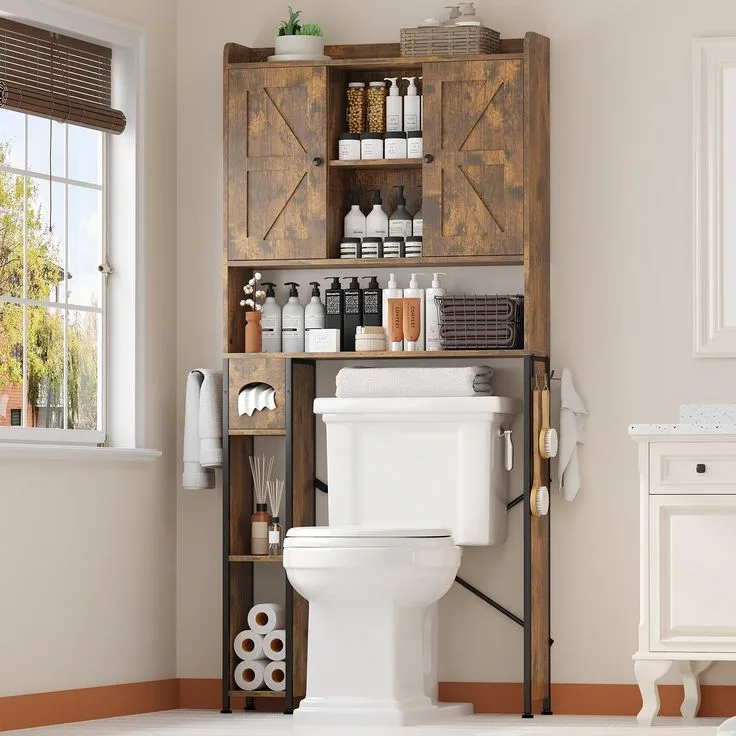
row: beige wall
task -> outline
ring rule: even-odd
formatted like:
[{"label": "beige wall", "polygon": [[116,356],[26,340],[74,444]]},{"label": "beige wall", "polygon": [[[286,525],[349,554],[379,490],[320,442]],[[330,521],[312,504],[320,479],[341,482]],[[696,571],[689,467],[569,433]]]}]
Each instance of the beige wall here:
[{"label": "beige wall", "polygon": [[171,357],[175,350],[175,146],[175,21],[174,0],[75,0],[74,4],[145,29],[147,55],[145,136],[146,142],[145,183],[148,196],[145,208],[146,270],[143,278],[145,346],[143,373],[149,398],[144,414],[147,444],[163,451],[163,457],[151,464],[32,461],[0,461],[0,645],[0,696],[167,678],[175,676],[175,475],[177,464],[174,432],[175,398]]},{"label": "beige wall", "polygon": [[[552,38],[552,314],[554,367],[571,366],[590,412],[589,437],[582,454],[584,489],[572,506],[555,497],[553,504],[553,679],[558,682],[633,682],[631,656],[636,647],[638,551],[636,450],[625,434],[629,422],[675,421],[680,401],[736,401],[733,364],[728,361],[699,361],[692,359],[691,257],[691,41],[696,36],[736,34],[736,7],[731,0],[480,0],[478,13],[509,38],[534,29]],[[268,46],[283,9],[282,4],[245,3],[240,0],[180,0],[178,17],[179,63],[179,273],[178,377],[192,365],[218,365],[221,347],[221,52],[225,41]],[[220,493],[196,494],[179,492],[178,675],[212,677],[219,675],[220,567]],[[442,679],[520,681],[522,633],[462,590],[454,589],[443,603]],[[398,40],[398,28],[439,10],[442,4],[303,0],[304,16],[323,25],[329,43],[360,43]],[[466,551],[461,574],[517,611],[521,607],[520,509],[511,512],[514,534],[504,549]],[[708,675],[711,681],[733,681],[734,671],[721,666]],[[328,392],[333,368],[321,368],[320,387]],[[479,275],[467,281],[467,289],[484,286]]]}]

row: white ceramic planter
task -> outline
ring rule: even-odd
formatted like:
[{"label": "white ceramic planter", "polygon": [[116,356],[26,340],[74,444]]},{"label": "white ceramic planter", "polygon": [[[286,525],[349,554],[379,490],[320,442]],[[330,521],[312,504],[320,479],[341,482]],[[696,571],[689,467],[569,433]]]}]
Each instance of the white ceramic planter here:
[{"label": "white ceramic planter", "polygon": [[275,56],[297,56],[303,59],[313,58],[321,61],[324,57],[324,38],[321,36],[297,35],[289,35],[275,37]]}]

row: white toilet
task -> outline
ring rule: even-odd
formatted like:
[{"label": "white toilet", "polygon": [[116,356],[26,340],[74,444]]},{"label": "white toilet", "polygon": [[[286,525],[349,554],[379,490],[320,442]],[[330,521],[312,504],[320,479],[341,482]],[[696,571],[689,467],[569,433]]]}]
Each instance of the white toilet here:
[{"label": "white toilet", "polygon": [[518,400],[499,397],[433,398],[316,399],[313,410],[322,416],[327,428],[328,500],[329,527],[296,527],[288,532],[284,547],[284,566],[292,586],[309,602],[309,628],[306,696],[294,714],[295,722],[319,725],[362,725],[401,726],[433,722],[441,716],[436,703],[437,671],[437,602],[451,586],[460,565],[462,545],[487,545],[505,542],[511,444],[503,434],[522,407]]}]

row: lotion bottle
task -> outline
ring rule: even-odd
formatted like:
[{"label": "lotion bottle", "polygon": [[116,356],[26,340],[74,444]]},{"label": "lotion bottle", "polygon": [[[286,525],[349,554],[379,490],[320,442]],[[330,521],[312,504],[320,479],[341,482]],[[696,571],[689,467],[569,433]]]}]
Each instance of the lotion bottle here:
[{"label": "lotion bottle", "polygon": [[305,347],[309,347],[309,335],[311,330],[320,329],[325,328],[325,319],[326,311],[320,297],[319,282],[309,282],[313,287],[310,301],[305,308]]},{"label": "lotion bottle", "polygon": [[374,202],[372,210],[366,218],[366,237],[379,237],[384,238],[388,236],[388,231],[389,221],[388,216],[382,207],[382,202],[380,190],[374,190]]},{"label": "lotion bottle", "polygon": [[343,323],[344,315],[344,293],[342,289],[339,276],[326,277],[331,280],[331,285],[326,289],[325,296],[325,305],[326,309],[325,322],[326,329],[335,329],[339,331],[339,350],[343,351],[343,343],[344,327]]},{"label": "lotion bottle", "polygon": [[289,298],[282,310],[282,342],[283,352],[290,353],[303,353],[305,348],[305,311],[299,300],[298,290],[299,284],[292,282],[286,282],[285,286],[290,286]]},{"label": "lotion bottle", "polygon": [[403,107],[398,84],[398,77],[384,79],[392,83],[386,100],[386,132],[399,132],[403,130]]},{"label": "lotion bottle", "polygon": [[344,289],[343,343],[343,350],[347,352],[355,351],[356,330],[361,324],[363,313],[363,294],[357,277],[342,277],[350,280],[348,287]]},{"label": "lotion bottle", "polygon": [[421,102],[416,85],[416,77],[403,77],[409,84],[404,100],[404,132],[421,130],[420,123],[420,119],[421,115],[420,110]]},{"label": "lotion bottle", "polygon": [[369,284],[362,291],[362,314],[361,325],[364,327],[382,327],[382,291],[379,286],[377,276],[366,276],[362,279],[369,279]]},{"label": "lotion bottle", "polygon": [[366,236],[366,217],[362,212],[355,193],[353,191],[351,198],[352,203],[349,211],[344,218],[344,237],[355,237],[362,238]]},{"label": "lotion bottle", "polygon": [[402,289],[398,288],[398,283],[394,273],[389,273],[388,287],[382,291],[382,324],[387,336],[387,344],[390,351],[403,351],[403,340],[392,343],[389,339],[389,325],[390,313],[388,299],[400,299],[404,296]]},{"label": "lotion bottle", "polygon": [[406,238],[412,236],[413,224],[413,219],[406,209],[406,202],[404,194],[404,185],[398,185],[393,187],[399,191],[397,208],[391,216],[389,222],[389,231],[388,233],[390,237],[401,237]]},{"label": "lotion bottle", "polygon": [[267,287],[266,298],[262,308],[262,351],[265,353],[277,353],[282,351],[282,311],[275,298],[275,284],[271,282],[261,282],[262,286]]},{"label": "lotion bottle", "polygon": [[409,287],[403,290],[403,298],[415,298],[420,300],[420,333],[417,341],[405,341],[405,349],[409,351],[425,351],[425,290],[420,288],[417,276],[421,276],[424,274],[411,273]]},{"label": "lotion bottle", "polygon": [[443,349],[441,345],[440,336],[439,306],[435,301],[435,297],[441,297],[446,294],[446,290],[440,286],[439,276],[446,275],[442,272],[433,273],[432,287],[426,290],[426,296],[424,330],[426,346],[426,351],[438,351]]}]

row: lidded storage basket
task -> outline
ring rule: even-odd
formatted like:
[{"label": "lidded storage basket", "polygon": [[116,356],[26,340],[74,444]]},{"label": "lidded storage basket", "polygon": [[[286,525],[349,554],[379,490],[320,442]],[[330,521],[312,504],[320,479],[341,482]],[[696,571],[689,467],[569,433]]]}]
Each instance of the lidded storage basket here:
[{"label": "lidded storage basket", "polygon": [[501,47],[500,32],[481,26],[448,26],[446,27],[431,27],[401,28],[400,33],[400,47],[401,55],[410,56],[422,56],[429,55],[446,56],[500,53]]}]

